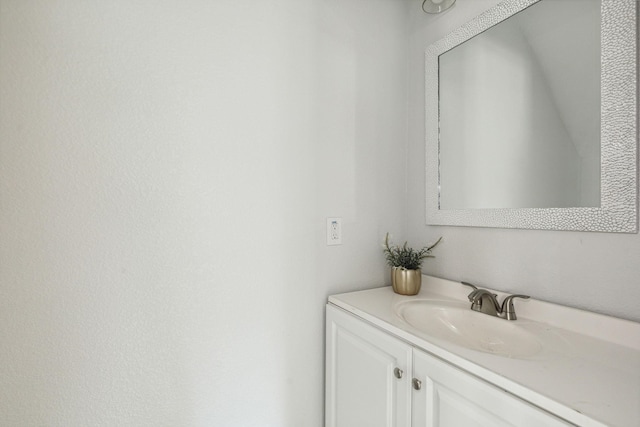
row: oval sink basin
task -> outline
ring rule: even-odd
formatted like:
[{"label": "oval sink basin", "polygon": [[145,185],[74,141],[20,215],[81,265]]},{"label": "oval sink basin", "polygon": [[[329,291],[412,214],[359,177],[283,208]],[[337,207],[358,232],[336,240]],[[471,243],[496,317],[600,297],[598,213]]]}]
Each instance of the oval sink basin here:
[{"label": "oval sink basin", "polygon": [[471,310],[470,303],[429,300],[412,300],[399,303],[395,309],[398,316],[412,327],[432,337],[448,341],[460,346],[471,349],[510,358],[522,358],[536,354],[542,349],[541,344],[534,335],[518,325],[518,320],[514,321],[506,320]]}]

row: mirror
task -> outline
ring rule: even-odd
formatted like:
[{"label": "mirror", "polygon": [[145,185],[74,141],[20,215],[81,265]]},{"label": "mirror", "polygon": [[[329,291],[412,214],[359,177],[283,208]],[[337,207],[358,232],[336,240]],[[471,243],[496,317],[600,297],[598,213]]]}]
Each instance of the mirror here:
[{"label": "mirror", "polygon": [[637,1],[629,0],[506,0],[431,46],[426,53],[427,224],[588,231],[637,232],[636,169],[637,122],[636,17]]},{"label": "mirror", "polygon": [[440,209],[591,207],[600,207],[600,6],[598,1],[543,1],[542,0],[439,56],[439,103]]}]

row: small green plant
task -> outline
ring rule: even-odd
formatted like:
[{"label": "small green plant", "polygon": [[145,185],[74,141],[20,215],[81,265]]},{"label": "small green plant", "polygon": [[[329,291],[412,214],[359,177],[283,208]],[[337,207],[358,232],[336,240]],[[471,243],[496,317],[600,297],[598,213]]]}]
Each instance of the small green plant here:
[{"label": "small green plant", "polygon": [[384,251],[387,262],[391,267],[398,267],[409,270],[419,270],[424,259],[434,257],[431,253],[432,249],[435,248],[442,239],[442,236],[431,246],[416,250],[407,246],[407,242],[405,242],[403,246],[395,246],[389,243],[389,233],[387,233],[385,238],[384,247]]}]

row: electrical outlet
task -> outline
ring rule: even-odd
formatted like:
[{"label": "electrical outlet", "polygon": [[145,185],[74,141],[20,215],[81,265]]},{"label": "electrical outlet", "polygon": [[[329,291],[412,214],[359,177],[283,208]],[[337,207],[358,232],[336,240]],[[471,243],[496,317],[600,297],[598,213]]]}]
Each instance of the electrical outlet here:
[{"label": "electrical outlet", "polygon": [[338,218],[334,217],[335,218],[327,218],[327,245],[342,245],[342,218]]}]

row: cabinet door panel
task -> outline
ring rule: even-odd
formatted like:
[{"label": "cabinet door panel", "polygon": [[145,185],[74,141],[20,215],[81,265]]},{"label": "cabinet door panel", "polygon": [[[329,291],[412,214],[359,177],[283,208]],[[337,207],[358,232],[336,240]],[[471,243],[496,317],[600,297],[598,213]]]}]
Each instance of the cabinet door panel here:
[{"label": "cabinet door panel", "polygon": [[413,390],[413,416],[412,427],[564,427],[572,425],[484,381],[462,371],[432,356],[414,349],[414,376],[422,381],[422,390]]},{"label": "cabinet door panel", "polygon": [[[327,306],[327,317],[326,427],[409,427],[410,412],[411,347],[406,344],[347,314],[338,309]],[[401,379],[396,377],[395,368],[402,371]]]}]

